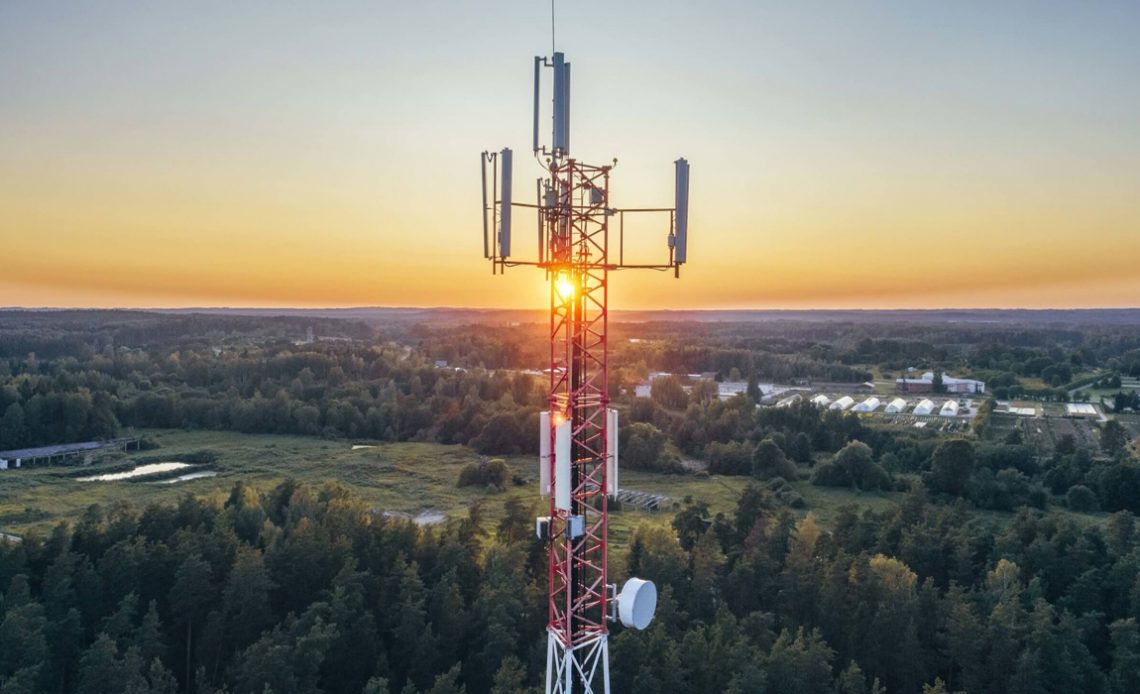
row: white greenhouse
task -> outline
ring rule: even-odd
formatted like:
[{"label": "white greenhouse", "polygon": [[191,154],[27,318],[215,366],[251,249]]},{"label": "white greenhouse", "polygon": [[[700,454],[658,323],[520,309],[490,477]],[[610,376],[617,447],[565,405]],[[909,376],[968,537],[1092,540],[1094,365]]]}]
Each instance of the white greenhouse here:
[{"label": "white greenhouse", "polygon": [[935,407],[934,402],[928,399],[924,399],[914,408],[913,414],[923,416],[932,414]]},{"label": "white greenhouse", "polygon": [[889,414],[898,414],[904,412],[907,407],[907,401],[902,398],[895,398],[886,406],[885,412]]},{"label": "white greenhouse", "polygon": [[790,407],[795,404],[801,400],[801,395],[797,394],[792,395],[782,399],[776,403],[776,407],[783,408]]},{"label": "white greenhouse", "polygon": [[844,396],[830,404],[829,410],[845,411],[854,405],[854,401],[852,397],[848,396]]}]

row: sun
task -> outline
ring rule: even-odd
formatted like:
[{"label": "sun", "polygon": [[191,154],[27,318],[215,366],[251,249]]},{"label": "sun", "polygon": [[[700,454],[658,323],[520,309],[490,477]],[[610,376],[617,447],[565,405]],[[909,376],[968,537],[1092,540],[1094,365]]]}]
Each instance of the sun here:
[{"label": "sun", "polygon": [[555,291],[563,302],[568,302],[575,296],[576,290],[575,284],[571,281],[565,273],[560,273],[556,278],[554,283]]}]

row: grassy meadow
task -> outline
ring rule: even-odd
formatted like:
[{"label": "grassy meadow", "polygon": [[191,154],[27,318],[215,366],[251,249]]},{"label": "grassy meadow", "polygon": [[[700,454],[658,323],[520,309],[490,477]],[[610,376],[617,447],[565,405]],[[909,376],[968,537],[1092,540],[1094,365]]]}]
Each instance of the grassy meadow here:
[{"label": "grassy meadow", "polygon": [[[535,461],[528,455],[506,459],[514,475],[527,481],[522,485],[508,484],[504,491],[472,486],[461,488],[455,484],[464,465],[480,460],[480,456],[466,447],[424,443],[379,443],[293,436],[259,435],[209,431],[149,430],[140,433],[160,444],[157,450],[107,455],[90,466],[43,466],[0,472],[0,532],[21,536],[33,531],[45,535],[57,522],[77,520],[92,503],[110,507],[126,502],[140,508],[153,502],[174,504],[184,493],[223,501],[237,480],[266,493],[287,477],[316,487],[330,482],[346,487],[376,510],[416,517],[422,514],[458,518],[466,515],[471,504],[479,501],[488,524],[501,518],[505,500],[514,497],[533,505],[535,516],[543,512],[546,501],[537,497]],[[749,478],[725,476],[675,475],[622,470],[621,487],[668,496],[675,502],[668,508],[654,512],[626,506],[610,516],[610,536],[613,549],[612,561],[621,561],[633,531],[641,524],[667,525],[686,497],[709,504],[711,512],[731,515]],[[803,480],[792,483],[808,504],[798,514],[813,513],[826,525],[832,521],[838,508],[850,504],[882,511],[901,500],[902,492],[870,492],[814,486]],[[215,462],[164,475],[116,481],[81,481],[80,477],[127,469],[137,463],[192,461],[205,450],[215,454]],[[207,469],[216,472],[216,476],[169,483],[170,477]],[[998,524],[1013,514],[989,512],[983,515]],[[1070,514],[1095,523],[1103,514]]]},{"label": "grassy meadow", "polygon": [[[22,535],[31,531],[45,532],[58,522],[77,519],[92,503],[108,507],[127,502],[139,508],[153,502],[175,503],[184,493],[223,500],[237,480],[265,492],[287,478],[318,486],[331,482],[346,487],[377,510],[412,516],[439,513],[452,519],[464,515],[472,503],[480,502],[487,520],[500,518],[505,500],[513,496],[534,504],[536,516],[542,508],[537,493],[535,462],[528,455],[506,459],[513,473],[529,482],[522,486],[509,484],[504,492],[478,487],[457,487],[456,482],[463,466],[480,460],[480,456],[466,447],[423,443],[380,443],[291,436],[259,435],[209,431],[147,430],[140,433],[160,444],[160,449],[108,455],[85,467],[78,464],[30,467],[0,472],[0,532]],[[709,503],[714,510],[730,512],[747,481],[741,478],[705,478],[622,471],[623,486],[668,496],[680,502],[686,495]],[[165,475],[113,481],[81,481],[82,477],[130,468],[132,463],[178,462],[198,456],[205,450],[217,455],[216,461],[204,466],[193,466]],[[669,523],[673,513],[635,510],[628,508],[611,516],[611,537],[621,545],[638,523]],[[216,472],[216,476],[171,483],[171,476],[207,469]],[[370,447],[354,449],[353,444]]]}]

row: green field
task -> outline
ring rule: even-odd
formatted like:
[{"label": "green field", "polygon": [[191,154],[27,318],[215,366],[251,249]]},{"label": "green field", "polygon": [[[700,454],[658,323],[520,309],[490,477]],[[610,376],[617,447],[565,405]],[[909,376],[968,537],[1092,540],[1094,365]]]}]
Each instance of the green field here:
[{"label": "green field", "polygon": [[[530,456],[507,458],[513,474],[527,481],[522,485],[508,484],[506,491],[475,487],[457,488],[456,481],[462,467],[481,458],[467,447],[422,443],[382,443],[353,451],[353,443],[370,445],[374,442],[200,431],[154,430],[140,432],[162,446],[156,450],[111,455],[89,466],[47,466],[0,472],[0,532],[23,536],[31,531],[46,534],[57,522],[77,520],[92,503],[108,508],[127,502],[139,508],[154,502],[174,504],[185,493],[222,502],[238,480],[266,493],[286,478],[317,486],[333,483],[346,487],[376,510],[416,516],[427,511],[455,519],[464,516],[473,502],[481,503],[484,518],[493,523],[502,515],[504,502],[513,496],[533,505],[537,516],[547,503],[536,495],[535,463]],[[711,512],[731,515],[749,478],[693,475],[674,475],[622,470],[621,487],[667,496],[674,500],[670,508],[655,512],[626,507],[610,517],[610,536],[617,560],[623,555],[632,531],[641,524],[668,524],[686,496],[709,504]],[[203,451],[212,451],[218,459],[208,466],[217,476],[167,484],[145,477],[130,481],[81,481],[75,477],[122,469],[135,461],[180,461]],[[825,524],[831,521],[839,507],[850,504],[881,511],[904,497],[900,492],[866,492],[813,486],[802,480],[792,484],[808,503],[798,514],[812,512]],[[996,521],[1013,514],[992,514]],[[1088,521],[1102,514],[1090,514]]]},{"label": "green field", "polygon": [[[238,480],[265,492],[287,478],[317,486],[332,482],[346,487],[377,510],[415,516],[424,512],[439,512],[452,519],[466,514],[471,503],[480,501],[487,519],[500,517],[505,499],[513,496],[535,504],[536,515],[541,509],[536,491],[534,461],[529,457],[508,458],[512,472],[529,482],[523,486],[508,485],[505,492],[476,487],[457,488],[456,481],[462,467],[481,458],[467,447],[422,443],[381,443],[354,451],[350,441],[290,436],[252,435],[223,432],[154,430],[141,433],[160,444],[160,449],[108,456],[90,466],[45,466],[0,472],[0,531],[20,535],[33,530],[44,532],[60,521],[77,519],[92,503],[108,507],[127,502],[139,508],[153,502],[175,503],[185,492],[222,501]],[[746,481],[740,478],[705,478],[622,471],[622,486],[668,496],[679,501],[688,495],[707,502],[716,511],[731,511]],[[120,468],[136,460],[177,462],[202,451],[211,451],[219,457],[209,467],[217,476],[164,484],[146,476],[128,481],[79,481],[76,474],[93,475]],[[652,512],[627,509],[611,516],[611,536],[620,544],[639,523],[668,523],[672,511]]]}]

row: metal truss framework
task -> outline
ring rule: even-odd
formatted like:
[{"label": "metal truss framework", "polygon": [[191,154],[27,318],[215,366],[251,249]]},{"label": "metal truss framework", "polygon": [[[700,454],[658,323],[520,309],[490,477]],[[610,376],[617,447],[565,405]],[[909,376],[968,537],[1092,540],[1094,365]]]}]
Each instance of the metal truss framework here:
[{"label": "metal truss framework", "polygon": [[[551,545],[549,553],[549,619],[550,649],[560,648],[563,653],[553,658],[566,677],[548,678],[548,691],[569,692],[572,680],[579,680],[588,693],[597,667],[589,661],[600,658],[603,670],[608,673],[607,620],[607,493],[606,438],[608,394],[607,339],[609,177],[611,166],[596,167],[569,159],[551,167],[551,183],[557,204],[546,210],[547,268],[552,277],[551,296],[549,405],[554,421],[571,421],[571,509],[559,509],[551,496]],[[572,538],[567,524],[570,515],[583,518],[582,534]],[[550,690],[552,679],[559,685]]]},{"label": "metal truss framework", "polygon": [[[546,694],[568,694],[573,691],[573,682],[577,681],[583,683],[582,694],[610,694],[609,677],[608,635],[601,635],[580,643],[572,648],[565,648],[552,631],[548,636],[547,663]],[[595,690],[593,686],[599,667],[601,668],[601,689]]]}]

